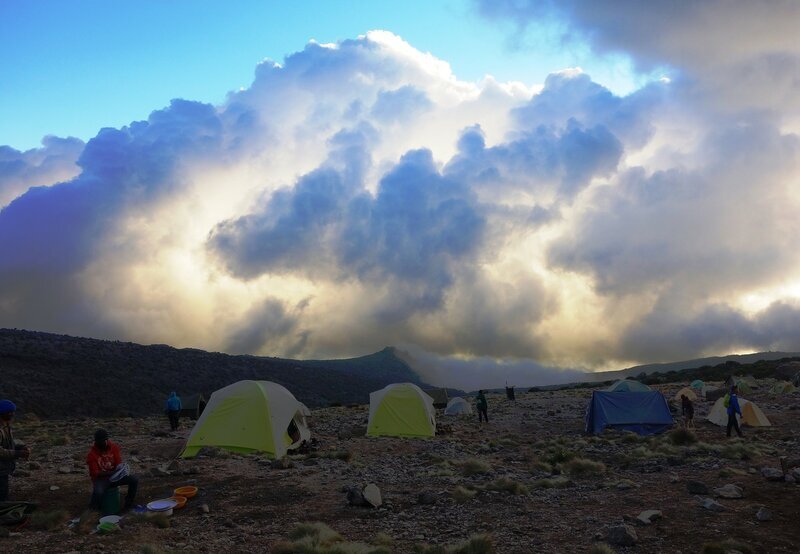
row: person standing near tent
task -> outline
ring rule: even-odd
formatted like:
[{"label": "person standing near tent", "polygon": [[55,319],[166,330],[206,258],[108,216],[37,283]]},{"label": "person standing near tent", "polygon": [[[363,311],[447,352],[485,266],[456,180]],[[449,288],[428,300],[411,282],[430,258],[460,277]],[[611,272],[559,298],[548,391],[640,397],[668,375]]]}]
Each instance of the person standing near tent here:
[{"label": "person standing near tent", "polygon": [[692,401],[684,394],[681,397],[681,410],[684,417],[684,425],[686,429],[694,428],[693,418],[694,414],[694,409]]},{"label": "person standing near tent", "polygon": [[729,396],[727,400],[727,408],[728,420],[726,433],[727,437],[731,437],[731,429],[734,428],[739,438],[743,436],[738,424],[737,418],[737,414],[741,417],[742,413],[739,405],[737,393],[738,393],[738,389],[735,385],[731,387]]},{"label": "person standing near tent", "polygon": [[103,429],[97,429],[94,435],[94,443],[87,455],[86,460],[93,486],[90,504],[91,508],[100,511],[104,495],[108,489],[123,485],[128,487],[123,510],[127,511],[133,507],[138,487],[138,477],[128,474],[127,465],[122,463],[120,450],[118,445],[109,440],[108,432]]},{"label": "person standing near tent", "polygon": [[177,395],[175,391],[172,391],[166,402],[166,410],[172,431],[176,431],[178,429],[179,421],[179,416],[182,409],[182,404],[180,399]]},{"label": "person standing near tent", "polygon": [[16,444],[13,435],[11,424],[15,415],[16,407],[14,403],[5,399],[0,401],[0,501],[7,501],[9,493],[9,475],[13,474],[16,468],[16,459],[28,459],[30,455],[30,449],[20,444]]},{"label": "person standing near tent", "polygon": [[488,403],[485,394],[485,390],[479,390],[477,398],[477,409],[479,416],[479,423],[481,423],[484,419],[487,424],[488,422]]}]

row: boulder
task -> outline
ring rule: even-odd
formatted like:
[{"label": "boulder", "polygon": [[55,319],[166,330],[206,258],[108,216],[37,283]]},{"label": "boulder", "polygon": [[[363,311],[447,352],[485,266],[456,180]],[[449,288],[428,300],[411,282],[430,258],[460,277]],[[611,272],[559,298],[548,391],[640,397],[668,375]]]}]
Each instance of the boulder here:
[{"label": "boulder", "polygon": [[778,469],[769,467],[765,467],[761,469],[761,473],[764,478],[769,481],[784,481],[784,475],[782,471]]},{"label": "boulder", "polygon": [[609,543],[621,546],[633,546],[638,541],[638,537],[634,528],[629,525],[618,525],[607,528],[607,540]]},{"label": "boulder", "polygon": [[721,512],[726,511],[726,508],[721,504],[710,498],[702,499],[702,505],[705,509],[716,512]]},{"label": "boulder", "polygon": [[743,490],[736,485],[732,484],[728,484],[722,487],[714,489],[715,494],[719,497],[731,499],[736,499],[744,497]]},{"label": "boulder", "polygon": [[63,474],[70,474],[72,470],[69,466],[60,466],[58,469],[58,473]]},{"label": "boulder", "polygon": [[349,505],[354,506],[363,506],[367,504],[360,489],[354,487],[347,490],[347,500]]},{"label": "boulder", "polygon": [[380,491],[378,487],[374,484],[368,484],[362,492],[363,497],[366,502],[373,507],[378,507],[382,504],[382,500]]},{"label": "boulder", "polygon": [[759,509],[756,514],[757,521],[771,521],[773,518],[773,514],[766,508],[762,506]]},{"label": "boulder", "polygon": [[699,481],[687,481],[686,483],[687,489],[690,494],[697,494],[701,495],[710,493],[708,487],[703,483]]},{"label": "boulder", "polygon": [[652,522],[662,518],[663,516],[662,512],[658,510],[647,510],[640,513],[637,517],[637,521],[647,525],[651,524]]}]

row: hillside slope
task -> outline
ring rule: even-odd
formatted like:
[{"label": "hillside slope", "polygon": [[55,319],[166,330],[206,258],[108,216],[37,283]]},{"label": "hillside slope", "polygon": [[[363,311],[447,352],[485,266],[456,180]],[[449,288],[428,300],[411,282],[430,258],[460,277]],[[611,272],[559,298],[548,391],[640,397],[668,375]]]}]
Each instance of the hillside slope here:
[{"label": "hillside slope", "polygon": [[233,382],[244,379],[270,380],[286,386],[298,399],[313,408],[332,404],[368,403],[370,392],[393,382],[404,381],[420,382],[419,378],[407,364],[395,356],[391,347],[373,355],[349,360],[307,361],[251,356],[236,356],[193,349],[178,349],[163,345],[145,346],[133,343],[83,338],[20,330],[0,329],[0,397],[13,398],[22,411],[48,418],[71,416],[138,416],[160,413],[168,391],[175,390],[184,395],[196,392],[210,393]]}]

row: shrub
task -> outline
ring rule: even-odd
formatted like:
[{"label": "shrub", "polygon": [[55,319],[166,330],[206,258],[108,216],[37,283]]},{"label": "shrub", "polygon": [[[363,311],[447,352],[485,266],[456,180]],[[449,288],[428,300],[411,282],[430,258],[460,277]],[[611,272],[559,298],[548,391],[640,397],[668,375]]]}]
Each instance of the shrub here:
[{"label": "shrub", "polygon": [[58,510],[46,511],[39,511],[35,512],[31,515],[30,524],[31,528],[39,530],[53,531],[60,528],[70,519],[70,515],[68,511],[63,509],[56,509]]},{"label": "shrub", "polygon": [[513,495],[521,495],[528,494],[528,487],[523,484],[506,477],[501,477],[490,483],[486,486],[487,490],[492,490],[508,492]]},{"label": "shrub", "polygon": [[157,546],[149,544],[143,544],[139,550],[139,554],[162,554],[164,551]]},{"label": "shrub", "polygon": [[742,554],[754,554],[754,550],[747,545],[733,539],[727,539],[719,543],[705,543],[702,548],[702,554],[725,554],[730,551],[736,551]]},{"label": "shrub", "polygon": [[456,502],[460,504],[466,502],[475,497],[477,490],[471,490],[459,485],[455,487],[451,493],[451,495]]},{"label": "shrub", "polygon": [[533,485],[536,488],[566,488],[572,486],[573,482],[569,479],[564,477],[557,477],[553,478],[540,479],[534,482]]},{"label": "shrub", "polygon": [[726,467],[719,471],[719,477],[724,478],[730,478],[736,476],[743,476],[747,475],[747,472],[740,469]]},{"label": "shrub", "polygon": [[563,466],[566,473],[572,476],[578,477],[585,476],[594,476],[603,474],[606,470],[606,466],[602,463],[583,458],[574,458],[570,460]]},{"label": "shrub", "polygon": [[468,459],[461,465],[462,474],[466,476],[470,476],[478,474],[482,474],[487,473],[491,471],[491,466],[487,463],[481,460],[475,459]]},{"label": "shrub", "polygon": [[471,537],[468,541],[457,545],[449,546],[444,546],[436,545],[432,546],[422,545],[416,545],[412,551],[416,554],[493,554],[496,552],[492,541],[490,537],[486,535],[479,535]]},{"label": "shrub", "polygon": [[394,540],[388,533],[380,532],[375,535],[371,541],[371,543],[376,545],[383,546],[390,546],[394,544]]},{"label": "shrub", "polygon": [[324,458],[341,460],[347,462],[351,461],[353,457],[353,453],[347,450],[338,450],[326,452],[319,454],[319,457]]},{"label": "shrub", "polygon": [[545,460],[552,465],[555,465],[561,463],[566,462],[577,456],[574,452],[566,449],[560,446],[556,446],[549,449],[545,456]]},{"label": "shrub", "polygon": [[678,446],[684,446],[697,443],[698,441],[697,437],[694,433],[687,429],[679,428],[672,431],[669,435],[669,439],[672,444]]},{"label": "shrub", "polygon": [[610,546],[605,543],[595,543],[590,550],[588,554],[615,554],[615,552]]},{"label": "shrub", "polygon": [[289,538],[295,541],[308,537],[310,537],[314,542],[323,544],[341,541],[342,537],[335,531],[326,524],[319,522],[313,523],[304,523],[297,526],[289,533]]}]

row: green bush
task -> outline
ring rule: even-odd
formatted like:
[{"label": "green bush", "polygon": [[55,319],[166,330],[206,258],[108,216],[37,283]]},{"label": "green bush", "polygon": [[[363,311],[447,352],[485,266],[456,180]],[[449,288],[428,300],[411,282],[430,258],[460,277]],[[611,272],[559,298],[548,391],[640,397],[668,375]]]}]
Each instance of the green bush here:
[{"label": "green bush", "polygon": [[481,460],[475,459],[469,459],[462,463],[461,468],[463,475],[468,476],[487,473],[491,471],[491,466],[487,463]]},{"label": "green bush", "polygon": [[468,541],[457,545],[449,546],[444,546],[436,545],[432,546],[424,545],[416,545],[413,550],[414,554],[494,554],[496,551],[490,537],[486,535],[472,536]]},{"label": "green bush", "polygon": [[610,546],[605,543],[596,543],[590,548],[589,554],[616,554],[614,550]]},{"label": "green bush", "polygon": [[583,458],[573,458],[564,464],[563,467],[565,473],[575,477],[596,476],[605,473],[607,467],[602,463]]},{"label": "green bush", "polygon": [[451,493],[452,498],[459,504],[464,503],[470,500],[476,496],[477,492],[476,490],[471,490],[459,485],[455,487]]}]

